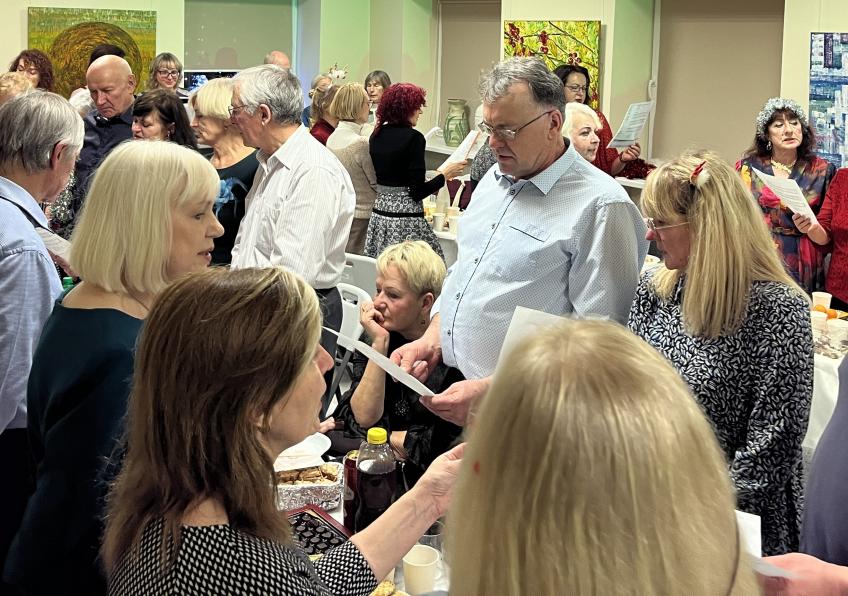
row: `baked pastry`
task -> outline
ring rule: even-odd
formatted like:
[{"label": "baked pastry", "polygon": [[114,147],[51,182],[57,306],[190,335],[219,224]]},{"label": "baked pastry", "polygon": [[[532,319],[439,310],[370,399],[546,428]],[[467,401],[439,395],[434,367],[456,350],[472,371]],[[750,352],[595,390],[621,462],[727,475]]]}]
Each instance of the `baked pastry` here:
[{"label": "baked pastry", "polygon": [[370,596],[390,596],[395,593],[395,584],[390,580],[384,580],[378,584],[377,588],[372,592]]}]

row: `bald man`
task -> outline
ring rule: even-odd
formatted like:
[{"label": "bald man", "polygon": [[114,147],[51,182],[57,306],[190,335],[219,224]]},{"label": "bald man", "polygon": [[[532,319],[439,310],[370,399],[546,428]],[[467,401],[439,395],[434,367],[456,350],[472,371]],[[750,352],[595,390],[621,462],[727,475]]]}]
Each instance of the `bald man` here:
[{"label": "bald man", "polygon": [[127,61],[120,57],[112,55],[105,55],[95,60],[89,67],[86,74],[87,87],[95,107],[84,119],[85,129],[85,138],[75,172],[76,182],[74,188],[71,208],[73,212],[73,223],[68,227],[67,234],[71,231],[79,213],[93,173],[105,157],[115,146],[132,137],[132,110],[136,80]]},{"label": "bald man", "polygon": [[291,69],[291,62],[289,56],[285,53],[281,51],[275,50],[268,53],[265,58],[264,63],[267,64],[275,64],[285,69]]}]

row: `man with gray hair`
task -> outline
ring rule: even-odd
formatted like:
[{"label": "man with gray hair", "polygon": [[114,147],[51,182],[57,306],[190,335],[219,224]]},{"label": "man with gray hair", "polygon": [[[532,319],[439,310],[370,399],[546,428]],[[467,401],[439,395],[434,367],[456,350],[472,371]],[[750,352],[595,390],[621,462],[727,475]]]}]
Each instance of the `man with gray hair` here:
[{"label": "man with gray hair", "polygon": [[29,469],[31,459],[27,440],[26,389],[33,356],[42,328],[62,290],[56,270],[38,230],[49,231],[48,224],[39,204],[51,201],[63,190],[75,165],[83,140],[83,123],[73,107],[60,96],[40,90],[31,90],[0,105],[0,475],[5,486],[0,493],[0,570],[22,517],[32,485]]},{"label": "man with gray hair", "polygon": [[[301,123],[302,97],[300,83],[294,74],[275,65],[264,65],[244,70],[234,78],[234,90],[230,109],[232,122],[240,131],[246,145],[258,148],[259,167],[251,189],[246,198],[246,210],[232,252],[232,267],[264,267],[280,265],[302,276],[318,293],[324,306],[324,325],[335,330],[340,329],[342,314],[341,298],[335,286],[340,282],[345,262],[345,250],[354,213],[355,195],[348,173],[332,152],[315,139]],[[321,342],[331,356],[335,355],[335,336],[324,331]]]},{"label": "man with gray hair", "polygon": [[458,240],[458,260],[449,273],[425,335],[394,352],[393,360],[423,379],[440,359],[460,371],[459,380],[438,396],[422,397],[422,403],[444,419],[464,426],[471,402],[485,393],[515,308],[521,306],[559,315],[602,316],[625,322],[635,294],[638,277],[647,251],[646,228],[639,212],[621,186],[613,179],[584,160],[561,132],[565,102],[562,82],[535,58],[513,58],[495,66],[482,80],[483,120],[479,128],[489,136],[489,143],[498,161],[482,178],[461,224]]}]

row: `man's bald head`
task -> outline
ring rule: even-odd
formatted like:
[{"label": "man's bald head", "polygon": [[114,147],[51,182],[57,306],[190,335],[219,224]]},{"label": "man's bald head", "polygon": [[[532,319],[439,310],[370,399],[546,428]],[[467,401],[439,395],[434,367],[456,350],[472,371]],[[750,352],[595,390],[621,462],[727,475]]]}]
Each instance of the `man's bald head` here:
[{"label": "man's bald head", "polygon": [[107,55],[99,58],[90,65],[86,74],[86,82],[93,101],[99,113],[106,118],[110,118],[121,115],[132,105],[134,98],[134,91],[136,82],[130,66],[125,59],[113,55]]},{"label": "man's bald head", "polygon": [[268,53],[265,58],[264,63],[267,64],[276,64],[282,68],[289,69],[291,68],[291,63],[290,59],[288,55],[281,51],[274,50]]}]

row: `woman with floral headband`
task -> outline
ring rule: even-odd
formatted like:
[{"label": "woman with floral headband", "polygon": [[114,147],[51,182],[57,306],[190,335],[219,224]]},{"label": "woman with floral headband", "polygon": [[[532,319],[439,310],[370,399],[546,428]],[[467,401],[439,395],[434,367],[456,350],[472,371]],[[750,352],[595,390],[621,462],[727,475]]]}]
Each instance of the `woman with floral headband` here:
[{"label": "woman with floral headband", "polygon": [[812,396],[813,359],[809,301],[783,267],[759,209],[732,168],[712,152],[688,153],[661,166],[648,176],[640,201],[649,226],[646,238],[657,243],[664,265],[642,276],[629,317],[629,328],[659,351],[675,366],[712,423],[736,490],[738,509],[761,516],[762,550],[767,556],[797,550],[803,497],[802,450]]},{"label": "woman with floral headband", "polygon": [[782,98],[770,98],[757,117],[754,142],[736,166],[743,180],[762,210],[767,224],[788,271],[807,293],[823,290],[825,286],[824,258],[827,251],[815,243],[793,222],[793,214],[751,169],[781,178],[791,178],[797,182],[814,213],[818,213],[835,170],[833,165],[815,155],[815,136],[808,123],[804,110],[794,100]]}]

